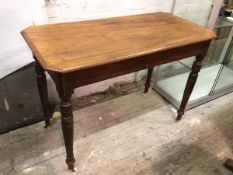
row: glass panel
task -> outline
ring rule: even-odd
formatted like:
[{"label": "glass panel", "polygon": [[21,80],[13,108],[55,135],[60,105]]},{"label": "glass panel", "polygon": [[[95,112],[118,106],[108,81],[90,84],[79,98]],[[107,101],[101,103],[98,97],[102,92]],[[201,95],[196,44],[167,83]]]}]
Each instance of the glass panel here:
[{"label": "glass panel", "polygon": [[159,74],[157,76],[157,81],[163,80],[169,78],[173,77],[177,75],[185,73],[190,71],[190,68],[184,65],[179,62],[173,62],[171,63],[165,64],[159,67]]},{"label": "glass panel", "polygon": [[[204,62],[195,86],[191,96],[187,107],[195,103],[195,105],[200,104],[208,99],[212,93],[223,89],[228,88],[233,86],[233,41],[231,41],[233,34],[232,23],[226,20],[226,17],[220,16],[217,21],[215,29],[217,36],[216,40],[212,41]],[[171,102],[177,106],[180,104],[183,94],[184,89],[195,57],[190,57],[177,62],[164,65],[160,66],[157,77],[157,80],[155,84],[155,87],[159,93],[160,93]],[[190,13],[188,9],[188,4],[184,2],[178,1],[178,5],[180,3],[180,7],[176,6],[174,13],[179,16],[185,17],[190,20],[199,24],[205,26],[207,17],[202,19],[202,15],[194,14]],[[212,1],[206,1],[206,7],[211,7],[207,5]],[[197,19],[191,18],[193,16],[199,17]],[[204,9],[205,14],[209,10],[205,11]],[[232,5],[233,7],[233,1],[231,1]],[[200,14],[203,12],[199,11]],[[203,15],[206,17],[207,15]]]},{"label": "glass panel", "polygon": [[[182,98],[184,89],[191,69],[187,69],[183,64],[180,64],[180,67],[183,66],[183,70],[185,70],[184,67],[186,68],[186,72],[174,75],[173,73],[173,76],[166,76],[158,77],[156,85],[159,89],[161,89],[167,93],[167,94],[178,102],[180,103]],[[197,80],[196,84],[189,101],[197,100],[198,99],[209,95],[210,90],[211,92],[212,87],[220,68],[220,65],[215,65],[213,66],[212,66],[201,69],[198,80]],[[178,65],[178,62],[175,64]]]},{"label": "glass panel", "polygon": [[213,0],[176,0],[174,11],[174,14],[183,18],[185,18],[191,21],[200,25],[205,26],[207,25],[211,10],[213,2]]},{"label": "glass panel", "polygon": [[[231,84],[230,82],[233,82],[233,71],[230,70],[229,66],[230,67],[233,68],[233,60],[232,62],[225,58],[226,53],[228,47],[230,43],[229,38],[233,33],[231,30],[233,24],[228,22],[225,18],[221,17],[218,20],[215,30],[217,34],[217,38],[211,44],[207,54],[204,60],[202,69],[200,71],[198,79],[191,96],[189,102],[193,101],[197,101],[204,98],[209,96],[212,91],[213,93],[213,87],[222,88]],[[161,91],[174,101],[180,103],[182,99],[183,93],[193,62],[196,59],[193,57],[189,57],[191,58],[184,59],[180,61],[160,66],[159,72],[156,83],[157,90]],[[233,58],[233,49],[228,53],[228,57]],[[220,75],[225,77],[224,79],[220,79],[217,81]],[[222,67],[223,61],[228,67]]]},{"label": "glass panel", "polygon": [[[201,67],[208,67],[212,65],[216,65],[217,64],[222,63],[223,59],[224,59],[224,55],[222,55],[224,47],[225,46],[233,24],[229,22],[224,18],[226,17],[220,17],[217,21],[215,31],[217,35],[217,36],[216,40],[212,41],[207,54],[203,62],[203,66]],[[192,67],[192,64],[195,59],[194,57],[192,57],[185,59],[180,61],[180,62],[190,68]]]},{"label": "glass panel", "polygon": [[[213,2],[213,0],[209,0],[201,1],[202,0],[194,1],[190,1],[176,0],[176,4],[174,10],[174,14],[181,17],[189,20],[195,23],[205,27],[207,25],[211,11]],[[192,67],[192,64],[195,58],[193,57],[189,57],[191,58],[187,58],[180,61],[180,63],[190,68]],[[207,65],[208,65],[208,63],[204,64]]]},{"label": "glass panel", "polygon": [[[226,55],[225,56],[221,65],[220,72],[219,70],[218,76],[216,80],[215,87],[214,85],[212,92],[210,93],[218,92],[219,90],[223,90],[233,86],[233,44],[232,35],[230,36],[230,40],[231,40],[227,49]],[[233,33],[233,31],[231,32],[232,33]]]}]

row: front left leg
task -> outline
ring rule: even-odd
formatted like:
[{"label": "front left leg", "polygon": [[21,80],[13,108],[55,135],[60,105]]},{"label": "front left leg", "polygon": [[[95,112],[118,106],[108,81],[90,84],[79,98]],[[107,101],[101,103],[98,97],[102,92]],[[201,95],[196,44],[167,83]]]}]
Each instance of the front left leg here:
[{"label": "front left leg", "polygon": [[182,101],[179,109],[177,113],[178,113],[176,120],[181,120],[182,116],[184,113],[184,111],[190,97],[196,82],[197,78],[198,78],[198,74],[201,68],[202,64],[202,60],[204,59],[204,55],[200,55],[198,56],[197,56],[195,61],[194,62],[192,66],[192,70],[190,74],[189,75],[186,85],[183,95]]},{"label": "front left leg", "polygon": [[75,171],[75,167],[74,166],[75,160],[73,152],[73,144],[74,130],[74,126],[72,110],[71,95],[70,93],[70,95],[62,96],[60,96],[61,100],[60,108],[61,112],[61,121],[63,134],[66,151],[67,156],[66,157],[66,162],[70,170]]}]

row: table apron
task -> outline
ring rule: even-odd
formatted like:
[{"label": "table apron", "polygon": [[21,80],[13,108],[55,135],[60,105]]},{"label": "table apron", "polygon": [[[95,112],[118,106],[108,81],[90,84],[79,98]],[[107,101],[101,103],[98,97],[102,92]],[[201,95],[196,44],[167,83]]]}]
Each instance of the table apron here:
[{"label": "table apron", "polygon": [[153,67],[167,63],[183,59],[188,57],[200,55],[208,48],[210,41],[208,41],[180,47],[151,54],[137,57],[113,63],[98,66],[89,68],[87,68],[76,71],[63,74],[51,71],[48,71],[55,83],[60,86],[64,89],[72,89],[86,85],[112,78],[123,75],[149,68]]}]

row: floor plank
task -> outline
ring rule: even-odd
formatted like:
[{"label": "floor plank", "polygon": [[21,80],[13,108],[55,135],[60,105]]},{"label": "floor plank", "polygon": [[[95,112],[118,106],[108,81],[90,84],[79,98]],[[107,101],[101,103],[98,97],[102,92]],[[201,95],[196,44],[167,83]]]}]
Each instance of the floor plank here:
[{"label": "floor plank", "polygon": [[[175,122],[176,114],[175,109],[152,90],[147,95],[137,92],[74,111],[75,125],[75,142],[74,142],[77,172],[73,173],[67,170],[65,163],[65,153],[59,117],[53,119],[51,127],[45,130],[42,123],[35,124],[0,136],[0,149],[9,151],[1,151],[0,168],[0,174],[10,173],[19,175],[28,174],[43,174],[41,175],[54,174],[111,175],[175,175],[206,175],[210,174],[217,175],[227,175],[231,173],[222,166],[223,161],[228,157],[233,157],[233,119],[232,115],[233,111],[232,105],[233,97],[233,93],[229,94],[186,112],[183,119],[179,122]],[[4,145],[5,138],[7,140]]]}]

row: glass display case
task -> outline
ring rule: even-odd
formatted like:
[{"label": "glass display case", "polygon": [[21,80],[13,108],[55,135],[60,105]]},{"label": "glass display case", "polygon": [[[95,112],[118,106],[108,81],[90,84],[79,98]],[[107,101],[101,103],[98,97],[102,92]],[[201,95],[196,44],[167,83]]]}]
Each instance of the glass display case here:
[{"label": "glass display case", "polygon": [[[196,84],[192,94],[187,105],[186,110],[199,105],[206,102],[230,92],[233,91],[233,42],[232,38],[233,34],[233,23],[227,21],[226,17],[223,16],[218,18],[216,25],[214,29],[217,35],[216,40],[212,41],[206,57],[205,59]],[[157,68],[157,70],[155,78],[155,82],[153,88],[176,107],[180,106],[181,101],[187,78],[191,70],[191,66],[195,58],[191,57],[179,61],[163,65]]]}]

